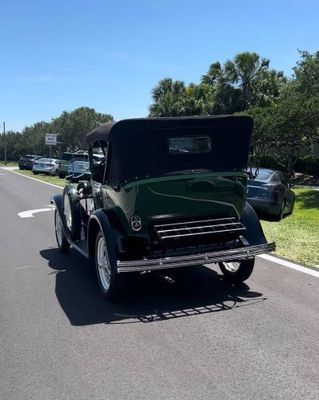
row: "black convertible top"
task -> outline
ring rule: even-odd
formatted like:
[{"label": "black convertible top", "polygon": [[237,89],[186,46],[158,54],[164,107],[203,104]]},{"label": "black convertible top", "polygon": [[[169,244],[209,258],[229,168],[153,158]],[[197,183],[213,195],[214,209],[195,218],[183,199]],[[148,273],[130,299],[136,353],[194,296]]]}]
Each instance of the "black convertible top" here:
[{"label": "black convertible top", "polygon": [[[117,122],[112,122],[99,126],[86,135],[86,141],[89,146],[99,142],[108,147],[108,155],[106,175],[106,181],[112,185],[119,186],[135,180],[162,176],[176,172],[188,170],[229,171],[239,171],[247,167],[247,163],[253,126],[252,118],[245,116],[209,116],[207,117],[184,117],[127,119]],[[211,150],[205,153],[197,154],[192,153],[173,155],[169,152],[169,138],[194,137],[209,137],[211,142]]]},{"label": "black convertible top", "polygon": [[251,130],[253,125],[251,117],[245,116],[218,115],[211,116],[173,117],[147,118],[143,118],[125,119],[117,122],[113,121],[103,124],[94,129],[87,134],[85,140],[87,145],[90,145],[97,141],[106,141],[111,140],[118,134],[122,135],[134,130],[140,130],[157,131],[164,129],[174,129],[201,127],[218,126],[228,126],[245,127]]}]

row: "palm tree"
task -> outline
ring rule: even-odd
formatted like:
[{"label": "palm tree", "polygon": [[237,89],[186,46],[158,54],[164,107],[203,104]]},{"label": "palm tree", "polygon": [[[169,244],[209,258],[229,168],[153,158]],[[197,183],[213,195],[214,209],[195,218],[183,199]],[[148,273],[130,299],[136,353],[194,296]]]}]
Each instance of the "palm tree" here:
[{"label": "palm tree", "polygon": [[243,104],[244,109],[247,109],[252,103],[253,98],[254,94],[255,85],[263,73],[268,70],[269,66],[269,60],[265,58],[261,58],[257,53],[244,52],[235,56],[233,61],[228,60],[224,65],[224,69],[226,78],[231,82],[238,85],[242,92]]},{"label": "palm tree", "polygon": [[233,85],[232,78],[226,74],[224,69],[218,61],[210,65],[208,72],[201,77],[201,85],[207,85],[211,87],[211,92],[209,105],[207,106],[208,114],[227,114],[232,113],[243,110],[241,91]]},{"label": "palm tree", "polygon": [[154,103],[149,107],[150,112],[150,116],[154,117],[157,116],[161,117],[166,116],[178,116],[185,115],[184,104],[185,89],[185,85],[183,81],[174,81],[170,78],[166,78],[161,80],[158,84],[152,91],[152,96]]}]

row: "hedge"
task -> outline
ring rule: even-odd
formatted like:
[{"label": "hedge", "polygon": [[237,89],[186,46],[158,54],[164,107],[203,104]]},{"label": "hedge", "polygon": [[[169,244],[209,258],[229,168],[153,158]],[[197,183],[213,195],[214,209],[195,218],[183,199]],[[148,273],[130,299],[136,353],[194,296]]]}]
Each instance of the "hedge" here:
[{"label": "hedge", "polygon": [[319,176],[319,156],[309,155],[308,156],[300,157],[297,161],[294,168],[296,172],[298,172],[310,175]]}]

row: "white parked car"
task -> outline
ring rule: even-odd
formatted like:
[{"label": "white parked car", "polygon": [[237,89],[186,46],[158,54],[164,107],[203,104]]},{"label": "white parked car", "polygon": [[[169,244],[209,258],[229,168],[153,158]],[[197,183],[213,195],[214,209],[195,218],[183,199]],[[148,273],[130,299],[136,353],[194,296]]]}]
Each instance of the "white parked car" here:
[{"label": "white parked car", "polygon": [[41,158],[36,160],[36,161],[33,165],[32,170],[33,174],[41,174],[56,175],[59,164],[59,160],[51,158]]}]

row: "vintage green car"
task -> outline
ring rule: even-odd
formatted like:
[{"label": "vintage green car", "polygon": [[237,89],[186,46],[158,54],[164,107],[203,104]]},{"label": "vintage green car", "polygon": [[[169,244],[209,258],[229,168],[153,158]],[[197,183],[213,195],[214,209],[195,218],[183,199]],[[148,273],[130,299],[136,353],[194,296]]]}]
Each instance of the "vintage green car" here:
[{"label": "vintage green car", "polygon": [[[195,266],[218,262],[225,279],[235,283],[244,281],[251,275],[256,255],[274,250],[275,243],[267,243],[257,216],[251,206],[246,202],[247,178],[246,170],[253,124],[251,118],[243,116],[212,116],[204,117],[128,119],[99,126],[86,135],[90,164],[90,173],[75,177],[70,176],[62,194],[56,195],[52,200],[55,205],[55,230],[58,246],[62,252],[67,252],[71,246],[95,263],[99,286],[104,297],[114,298],[120,295],[123,276],[133,272],[153,271]],[[102,156],[98,162],[93,158],[94,153]]]}]

